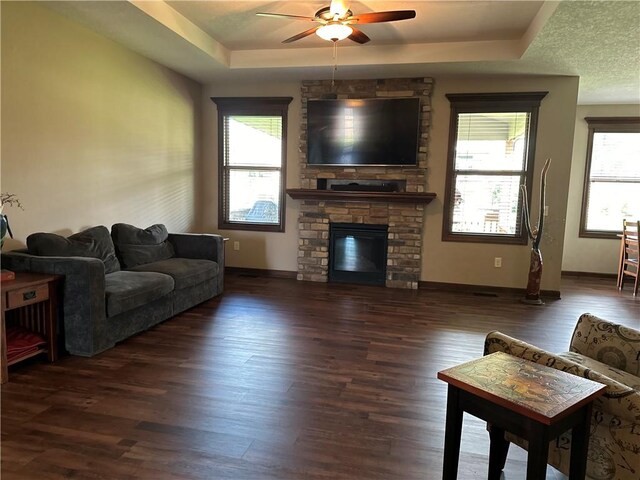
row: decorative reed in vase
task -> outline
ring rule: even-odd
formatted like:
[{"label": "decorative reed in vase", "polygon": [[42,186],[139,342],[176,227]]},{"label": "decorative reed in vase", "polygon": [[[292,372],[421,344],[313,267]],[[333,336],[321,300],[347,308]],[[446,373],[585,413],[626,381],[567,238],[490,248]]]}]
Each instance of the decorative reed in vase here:
[{"label": "decorative reed in vase", "polygon": [[521,302],[534,305],[541,305],[545,302],[540,298],[541,281],[543,269],[542,255],[540,249],[540,244],[542,237],[544,221],[546,178],[550,166],[551,160],[549,157],[545,162],[541,173],[540,182],[540,195],[539,214],[537,226],[532,228],[530,218],[526,184],[520,186],[523,197],[524,206],[523,211],[524,223],[528,236],[532,243],[528,281],[525,297]]}]

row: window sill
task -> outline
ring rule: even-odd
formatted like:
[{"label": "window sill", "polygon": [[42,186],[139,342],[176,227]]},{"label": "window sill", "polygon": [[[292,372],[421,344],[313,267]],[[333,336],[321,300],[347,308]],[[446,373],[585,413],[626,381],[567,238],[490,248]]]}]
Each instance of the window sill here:
[{"label": "window sill", "polygon": [[266,232],[270,232],[283,233],[285,230],[284,225],[264,224],[235,223],[221,223],[218,227],[218,229],[223,230],[236,230],[247,231]]},{"label": "window sill", "polygon": [[512,237],[514,236],[501,236],[477,234],[462,234],[450,233],[445,232],[442,236],[442,241],[449,242],[477,243],[492,244],[528,245],[528,238],[524,236]]},{"label": "window sill", "polygon": [[622,231],[617,232],[605,231],[579,231],[579,238],[607,239],[612,239],[619,240],[621,237]]}]

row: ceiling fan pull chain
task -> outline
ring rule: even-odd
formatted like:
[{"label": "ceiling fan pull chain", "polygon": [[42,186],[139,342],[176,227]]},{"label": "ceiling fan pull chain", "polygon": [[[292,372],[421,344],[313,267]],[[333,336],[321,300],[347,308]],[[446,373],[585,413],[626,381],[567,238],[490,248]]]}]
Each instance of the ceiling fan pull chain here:
[{"label": "ceiling fan pull chain", "polygon": [[338,66],[338,62],[337,51],[338,42],[337,41],[333,41],[333,57],[334,63],[332,71],[332,80],[331,84],[333,88],[335,85],[335,74],[337,70]]}]

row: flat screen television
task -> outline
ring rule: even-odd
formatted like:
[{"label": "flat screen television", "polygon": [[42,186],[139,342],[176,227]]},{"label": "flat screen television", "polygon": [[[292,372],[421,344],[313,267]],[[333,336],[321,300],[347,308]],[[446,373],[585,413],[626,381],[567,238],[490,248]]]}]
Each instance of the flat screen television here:
[{"label": "flat screen television", "polygon": [[420,100],[416,98],[394,98],[390,99],[310,100],[307,103],[307,162],[312,165],[359,165],[366,166],[383,165],[400,166],[417,164],[418,143],[420,120]]}]

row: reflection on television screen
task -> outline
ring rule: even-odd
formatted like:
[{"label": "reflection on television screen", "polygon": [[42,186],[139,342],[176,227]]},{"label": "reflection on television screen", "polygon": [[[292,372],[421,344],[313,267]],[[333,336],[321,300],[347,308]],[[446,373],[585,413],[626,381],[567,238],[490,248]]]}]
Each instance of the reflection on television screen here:
[{"label": "reflection on television screen", "polygon": [[396,99],[324,100],[310,100],[307,105],[308,123],[307,141],[308,145],[308,164],[317,165],[417,165],[417,155],[420,120],[420,102],[418,98],[402,98]]}]

